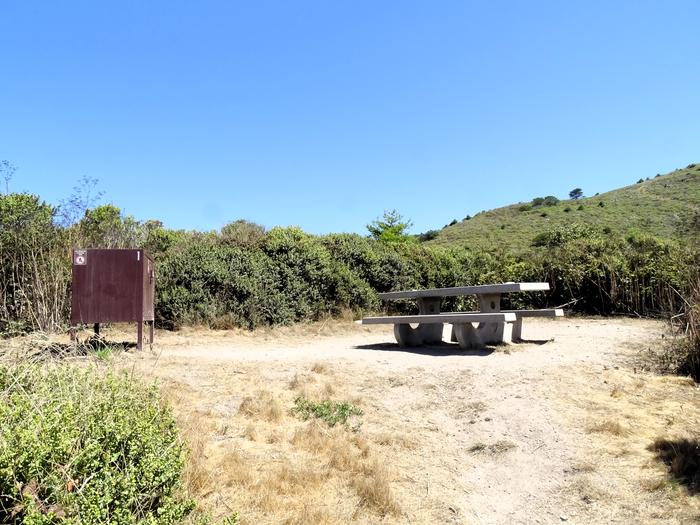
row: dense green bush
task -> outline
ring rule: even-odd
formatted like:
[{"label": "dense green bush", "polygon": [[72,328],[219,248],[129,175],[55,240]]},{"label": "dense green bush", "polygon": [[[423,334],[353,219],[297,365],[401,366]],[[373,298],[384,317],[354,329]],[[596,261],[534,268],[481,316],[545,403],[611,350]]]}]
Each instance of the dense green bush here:
[{"label": "dense green bush", "polygon": [[[156,322],[165,329],[188,324],[202,324],[217,328],[246,327],[294,323],[352,311],[357,316],[386,307],[395,312],[412,312],[417,308],[413,301],[382,303],[376,293],[402,289],[441,287],[509,281],[547,281],[554,287],[549,294],[522,294],[506,298],[506,304],[515,307],[567,305],[580,312],[658,314],[674,306],[675,289],[682,293],[687,283],[677,275],[688,265],[689,249],[639,234],[624,239],[576,224],[537,235],[529,253],[480,252],[457,246],[449,249],[413,242],[387,242],[354,234],[309,235],[297,228],[273,228],[270,232],[252,223],[237,221],[225,226],[221,232],[190,232],[169,230],[156,220],[140,224],[109,205],[90,210],[74,225],[62,227],[55,224],[55,210],[32,195],[12,194],[0,198],[0,332],[11,333],[18,330],[62,328],[67,323],[70,273],[70,248],[92,246],[145,247],[156,260]],[[473,298],[445,299],[445,309],[475,307]]]},{"label": "dense green bush", "polygon": [[598,235],[594,229],[584,224],[573,223],[569,225],[555,228],[538,234],[532,241],[532,246],[539,247],[549,247],[560,246],[570,241],[587,237]]},{"label": "dense green bush", "polygon": [[193,508],[193,502],[183,497],[180,478],[186,454],[169,410],[162,405],[156,389],[147,387],[126,376],[66,365],[44,368],[34,365],[0,367],[0,523],[34,524],[137,524],[178,524]]}]

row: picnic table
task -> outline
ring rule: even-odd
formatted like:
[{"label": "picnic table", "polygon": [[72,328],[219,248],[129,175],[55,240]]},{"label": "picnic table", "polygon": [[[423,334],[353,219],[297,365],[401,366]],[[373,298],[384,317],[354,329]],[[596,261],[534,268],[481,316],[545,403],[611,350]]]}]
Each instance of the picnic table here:
[{"label": "picnic table", "polygon": [[[508,283],[419,290],[398,291],[378,294],[382,300],[393,300],[416,299],[418,304],[419,314],[362,318],[362,324],[393,324],[395,337],[400,346],[415,346],[442,342],[443,324],[452,324],[452,333],[451,340],[458,342],[461,348],[470,348],[481,347],[485,344],[501,344],[522,340],[522,326],[524,317],[563,317],[563,309],[511,310],[500,310],[501,296],[506,293],[541,291],[550,290],[547,282],[524,283],[506,282]],[[440,306],[443,297],[477,295],[479,312],[441,312]],[[419,324],[415,328],[410,324]],[[476,327],[471,323],[479,323]]]}]

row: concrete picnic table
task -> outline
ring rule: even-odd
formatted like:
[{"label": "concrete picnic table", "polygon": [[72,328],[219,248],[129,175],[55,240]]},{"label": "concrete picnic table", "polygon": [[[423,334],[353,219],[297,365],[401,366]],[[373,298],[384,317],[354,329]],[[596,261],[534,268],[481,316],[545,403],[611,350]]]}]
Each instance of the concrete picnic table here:
[{"label": "concrete picnic table", "polygon": [[[362,324],[393,324],[396,339],[400,346],[416,346],[426,343],[438,343],[442,341],[443,323],[453,324],[452,341],[456,341],[464,348],[478,347],[487,344],[500,344],[520,340],[522,336],[522,318],[527,317],[563,317],[563,309],[517,310],[500,310],[501,296],[506,293],[550,290],[549,284],[545,282],[506,283],[433,289],[400,291],[380,293],[379,297],[384,300],[393,300],[414,299],[418,301],[419,315],[374,317],[363,318]],[[477,295],[479,312],[441,312],[441,298],[467,295]],[[479,323],[475,329],[472,323]],[[416,329],[410,326],[417,323]]]}]

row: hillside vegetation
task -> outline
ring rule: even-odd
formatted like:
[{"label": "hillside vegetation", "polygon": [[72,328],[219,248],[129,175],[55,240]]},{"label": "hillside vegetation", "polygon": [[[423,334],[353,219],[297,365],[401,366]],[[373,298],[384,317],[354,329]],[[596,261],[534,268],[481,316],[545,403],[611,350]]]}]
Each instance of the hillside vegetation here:
[{"label": "hillside vegetation", "polygon": [[550,230],[565,227],[574,223],[587,226],[615,237],[624,237],[636,230],[662,238],[669,239],[681,237],[689,229],[698,227],[697,218],[700,213],[700,164],[692,164],[685,168],[605,193],[576,200],[560,200],[552,199],[538,205],[532,202],[516,204],[484,212],[442,229],[434,240],[428,241],[430,245],[460,246],[489,250],[495,249],[521,252],[527,249],[538,235]]}]

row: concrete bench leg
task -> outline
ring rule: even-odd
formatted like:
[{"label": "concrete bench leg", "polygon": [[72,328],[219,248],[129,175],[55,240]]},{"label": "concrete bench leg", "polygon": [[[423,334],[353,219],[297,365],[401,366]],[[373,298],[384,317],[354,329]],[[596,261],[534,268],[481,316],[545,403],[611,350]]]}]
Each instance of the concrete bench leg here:
[{"label": "concrete bench leg", "polygon": [[522,341],[522,330],[523,318],[518,316],[516,320],[512,326],[512,341]]},{"label": "concrete bench leg", "polygon": [[509,322],[502,322],[498,323],[480,323],[477,329],[477,331],[482,341],[489,344],[498,344],[511,343],[513,339],[512,335],[513,323]]},{"label": "concrete bench leg", "polygon": [[454,324],[452,333],[456,338],[461,349],[468,349],[483,348],[484,344],[478,332],[471,323],[466,323],[462,324]]},{"label": "concrete bench leg", "polygon": [[[499,323],[479,323],[477,330],[480,337],[483,342],[489,344],[500,344],[512,342],[512,336],[513,324],[508,322],[501,322]],[[484,313],[493,313],[500,312],[500,304],[501,294],[483,294],[478,296],[480,311]]]},{"label": "concrete bench leg", "polygon": [[415,347],[423,345],[423,340],[420,327],[414,329],[408,324],[394,324],[394,335],[400,347]]},{"label": "concrete bench leg", "polygon": [[429,344],[436,344],[442,342],[443,324],[439,323],[433,323],[429,324],[419,324],[417,329],[421,337],[423,342]]},{"label": "concrete bench leg", "polygon": [[[440,323],[432,323],[428,324],[420,324],[418,329],[422,338],[423,343],[434,344],[442,342],[442,337],[443,325]],[[423,315],[435,315],[440,313],[441,298],[420,298],[418,301],[419,313]]]}]

